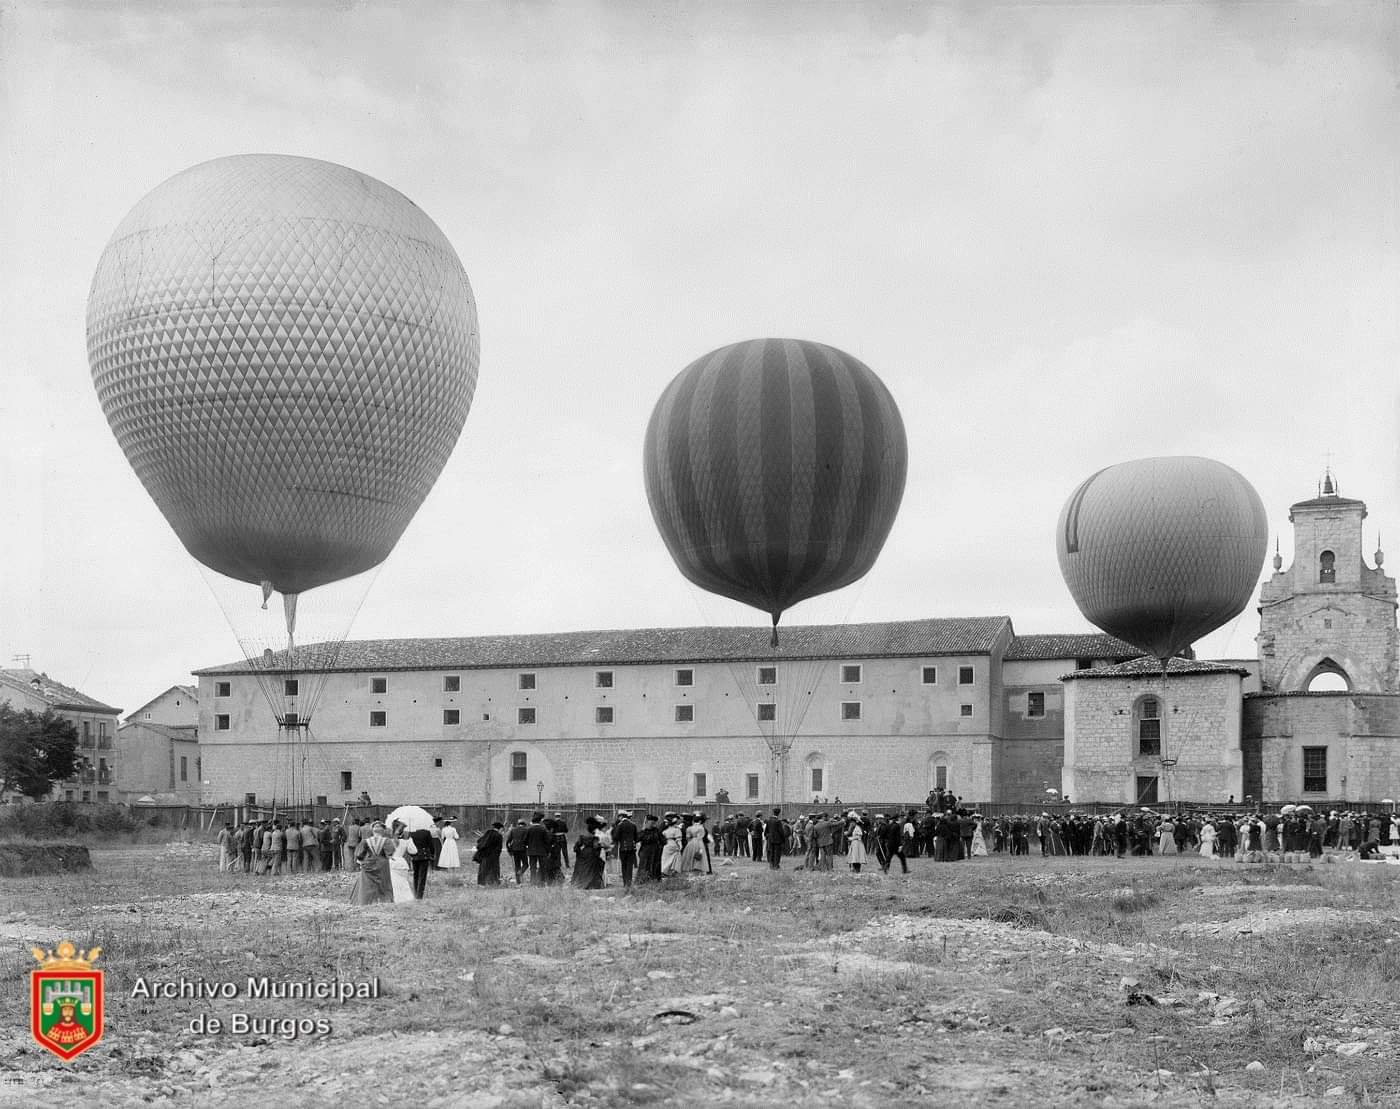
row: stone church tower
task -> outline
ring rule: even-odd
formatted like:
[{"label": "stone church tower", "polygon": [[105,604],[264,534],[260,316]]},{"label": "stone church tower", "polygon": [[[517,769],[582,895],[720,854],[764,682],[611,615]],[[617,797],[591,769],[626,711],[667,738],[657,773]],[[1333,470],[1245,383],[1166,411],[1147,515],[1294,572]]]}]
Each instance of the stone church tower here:
[{"label": "stone church tower", "polygon": [[1397,681],[1397,582],[1382,570],[1383,552],[1374,552],[1374,568],[1367,565],[1362,552],[1362,522],[1368,513],[1363,501],[1342,497],[1329,470],[1315,498],[1292,504],[1289,518],[1294,527],[1294,562],[1286,572],[1277,553],[1273,559],[1274,574],[1260,589],[1260,631],[1257,638],[1264,693],[1295,693],[1305,691],[1319,674],[1340,675],[1350,692],[1400,693]]}]

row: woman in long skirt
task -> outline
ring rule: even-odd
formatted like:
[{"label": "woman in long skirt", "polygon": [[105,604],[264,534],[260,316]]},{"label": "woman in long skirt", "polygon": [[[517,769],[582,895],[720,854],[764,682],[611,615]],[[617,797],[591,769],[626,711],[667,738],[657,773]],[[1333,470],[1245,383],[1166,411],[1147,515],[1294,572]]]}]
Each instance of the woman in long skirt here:
[{"label": "woman in long skirt", "polygon": [[682,849],[682,831],[677,815],[669,812],[666,816],[666,824],[663,830],[663,844],[661,860],[661,872],[663,876],[673,876],[678,873]]},{"label": "woman in long skirt", "polygon": [[977,818],[974,828],[971,852],[972,857],[984,857],[988,854],[986,841],[984,837],[984,820]]},{"label": "woman in long skirt", "polygon": [[407,835],[406,829],[395,828],[402,833],[402,838],[398,840],[389,859],[389,870],[391,881],[393,901],[397,903],[414,900],[409,860],[408,855],[416,855],[417,851],[412,839]]},{"label": "woman in long skirt", "polygon": [[444,824],[441,831],[441,848],[437,865],[441,869],[460,869],[461,862],[458,844],[459,834],[455,828],[453,821],[450,817]]},{"label": "woman in long skirt", "polygon": [[1217,833],[1212,823],[1208,820],[1203,822],[1200,834],[1200,841],[1199,854],[1206,858],[1213,858],[1215,853],[1215,845],[1217,837]]},{"label": "woman in long skirt", "polygon": [[1162,855],[1173,854],[1177,853],[1175,838],[1175,824],[1169,819],[1165,819],[1158,828],[1158,835],[1157,854]]},{"label": "woman in long skirt", "polygon": [[866,851],[864,843],[864,830],[859,821],[851,821],[846,831],[848,864],[853,872],[859,874],[866,859]]},{"label": "woman in long skirt", "polygon": [[703,813],[696,816],[684,831],[684,845],[678,866],[681,874],[700,873],[712,873],[708,848],[708,830]]},{"label": "woman in long skirt", "polygon": [[395,841],[386,835],[383,824],[376,823],[368,836],[357,845],[355,857],[361,865],[349,898],[352,904],[361,905],[393,901],[393,893],[389,862],[395,846]]},{"label": "woman in long skirt", "polygon": [[604,889],[604,861],[602,848],[596,833],[598,825],[594,817],[589,817],[585,824],[585,828],[576,841],[574,847],[574,863],[571,882],[574,886],[584,889]]}]

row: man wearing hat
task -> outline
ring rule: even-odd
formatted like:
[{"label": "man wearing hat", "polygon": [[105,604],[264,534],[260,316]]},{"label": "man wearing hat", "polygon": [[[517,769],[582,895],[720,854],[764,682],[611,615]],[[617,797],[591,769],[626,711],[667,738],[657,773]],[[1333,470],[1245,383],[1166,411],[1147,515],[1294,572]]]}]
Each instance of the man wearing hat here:
[{"label": "man wearing hat", "polygon": [[618,819],[612,828],[612,840],[618,854],[623,888],[632,888],[637,857],[638,829],[631,819],[632,813],[627,810],[619,810]]},{"label": "man wearing hat", "polygon": [[771,869],[780,869],[782,853],[788,837],[787,827],[782,819],[780,807],[774,807],[763,828],[763,842],[766,850],[768,862]]}]

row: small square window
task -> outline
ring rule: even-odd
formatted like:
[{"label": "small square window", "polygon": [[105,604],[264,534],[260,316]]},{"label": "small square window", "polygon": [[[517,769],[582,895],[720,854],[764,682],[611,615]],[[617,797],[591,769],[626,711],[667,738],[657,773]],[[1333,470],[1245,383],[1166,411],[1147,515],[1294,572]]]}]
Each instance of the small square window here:
[{"label": "small square window", "polygon": [[387,692],[387,679],[383,677],[372,677],[370,680],[370,692],[373,694],[383,694]]},{"label": "small square window", "polygon": [[434,768],[441,768],[443,765],[443,760],[439,757],[435,757],[433,761]]},{"label": "small square window", "polygon": [[299,679],[284,679],[284,696],[289,697],[294,697],[299,696]]},{"label": "small square window", "polygon": [[231,696],[231,682],[227,681],[219,681],[215,683],[215,697],[227,697]]},{"label": "small square window", "polygon": [[614,687],[614,672],[610,670],[595,671],[595,688],[605,689]]},{"label": "small square window", "polygon": [[960,717],[973,717],[973,705],[971,704],[965,703],[960,705]]},{"label": "small square window", "polygon": [[614,710],[612,706],[597,706],[595,709],[595,723],[600,724],[610,724],[614,723]]},{"label": "small square window", "polygon": [[443,709],[443,724],[446,726],[455,726],[460,725],[460,709]]},{"label": "small square window", "polygon": [[387,712],[380,710],[369,712],[369,727],[385,727],[387,724]]},{"label": "small square window", "polygon": [[923,685],[932,685],[937,684],[937,666],[923,666],[921,672],[921,680]]},{"label": "small square window", "polygon": [[861,711],[862,709],[861,702],[841,702],[841,719],[844,721],[856,721],[862,718]]},{"label": "small square window", "polygon": [[1038,691],[1034,691],[1027,694],[1026,714],[1028,718],[1045,717],[1045,693]]},{"label": "small square window", "polygon": [[226,731],[230,730],[230,714],[216,714],[214,718],[214,729],[217,731]]},{"label": "small square window", "polygon": [[960,666],[958,670],[958,684],[963,685],[974,684],[974,668],[971,666]]},{"label": "small square window", "polygon": [[759,666],[757,670],[756,684],[763,686],[771,686],[777,684],[777,668],[774,666]]},{"label": "small square window", "polygon": [[[347,770],[340,771],[340,787],[341,791],[350,791],[353,787],[353,776],[351,771]],[[250,794],[249,803],[253,800]]]},{"label": "small square window", "polygon": [[255,793],[245,793],[245,804],[250,805],[256,805],[257,801],[257,797]]},{"label": "small square window", "polygon": [[532,690],[536,689],[536,674],[533,672],[522,672],[518,674],[518,690]]},{"label": "small square window", "polygon": [[674,705],[674,722],[690,723],[694,721],[694,704],[685,703]]},{"label": "small square window", "polygon": [[757,711],[757,721],[770,722],[776,721],[776,703],[768,702],[761,702],[756,705]]},{"label": "small square window", "polygon": [[315,804],[320,805],[325,805],[329,802],[325,795],[317,795]]},{"label": "small square window", "polygon": [[844,684],[855,684],[862,682],[862,666],[859,664],[843,664],[841,667],[841,682]]},{"label": "small square window", "polygon": [[694,682],[694,670],[691,668],[680,668],[675,670],[675,685],[680,686],[693,686]]},{"label": "small square window", "polygon": [[455,693],[460,692],[461,684],[461,680],[459,675],[446,675],[443,680],[443,691],[449,693]]},{"label": "small square window", "polygon": [[751,773],[746,775],[746,798],[749,800],[756,800],[759,796],[759,775]]},{"label": "small square window", "polygon": [[527,752],[511,752],[511,764],[510,781],[528,781],[528,771]]},{"label": "small square window", "polygon": [[534,725],[537,723],[536,710],[535,706],[523,706],[517,708],[517,721],[518,725]]},{"label": "small square window", "polygon": [[693,791],[692,796],[698,798],[702,798],[707,796],[707,775],[704,773],[695,773],[693,776]]}]

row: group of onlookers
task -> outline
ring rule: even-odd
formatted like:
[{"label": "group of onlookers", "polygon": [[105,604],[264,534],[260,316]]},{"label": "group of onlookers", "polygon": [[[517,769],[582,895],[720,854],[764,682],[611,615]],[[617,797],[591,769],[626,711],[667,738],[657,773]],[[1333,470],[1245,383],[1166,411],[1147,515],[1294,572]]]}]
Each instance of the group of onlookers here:
[{"label": "group of onlookers", "polygon": [[[358,869],[363,853],[360,847],[377,826],[390,836],[396,831],[385,828],[382,822],[364,818],[314,820],[277,817],[224,825],[217,837],[220,872],[247,873],[262,876]],[[452,869],[461,865],[456,843],[458,836],[453,818],[437,817],[426,831],[430,837],[432,866],[441,869]]]},{"label": "group of onlookers", "polygon": [[348,832],[339,819],[305,820],[275,818],[264,820],[225,824],[218,836],[220,872],[271,875],[339,869],[346,865],[343,849]]}]

